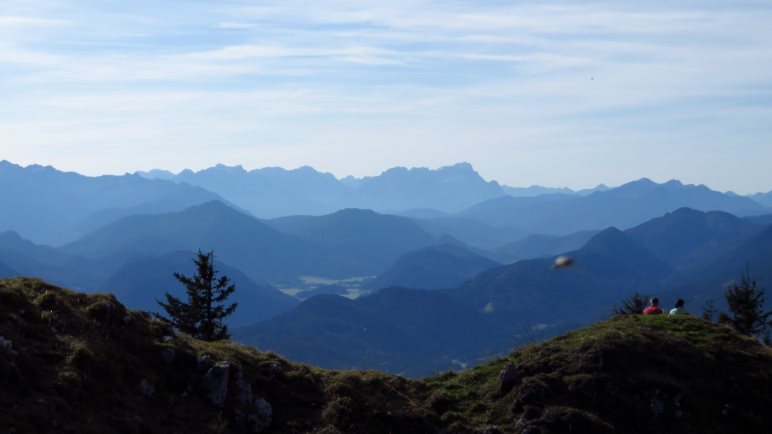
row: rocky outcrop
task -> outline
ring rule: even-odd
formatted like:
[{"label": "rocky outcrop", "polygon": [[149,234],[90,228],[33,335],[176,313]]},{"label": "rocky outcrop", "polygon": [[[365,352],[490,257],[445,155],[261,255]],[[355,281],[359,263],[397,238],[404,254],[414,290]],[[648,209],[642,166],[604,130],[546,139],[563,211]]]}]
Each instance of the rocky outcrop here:
[{"label": "rocky outcrop", "polygon": [[237,363],[226,361],[213,362],[211,356],[206,355],[199,358],[197,362],[199,369],[206,370],[201,379],[200,388],[203,395],[207,401],[224,412],[235,424],[243,426],[251,432],[257,433],[261,432],[270,426],[273,415],[273,410],[271,404],[263,398],[255,398],[251,384],[245,379],[242,366]]},{"label": "rocky outcrop", "polygon": [[273,410],[271,405],[264,399],[260,398],[254,402],[254,413],[247,415],[247,421],[248,425],[252,432],[258,433],[269,427],[271,423],[273,415]]},{"label": "rocky outcrop", "polygon": [[516,365],[512,363],[509,363],[500,371],[499,376],[499,390],[502,395],[508,393],[514,386],[518,384],[522,377],[522,373],[518,369]]},{"label": "rocky outcrop", "polygon": [[228,387],[228,382],[230,367],[230,362],[222,361],[214,364],[204,375],[201,381],[202,390],[206,399],[213,405],[219,408],[223,408],[227,395]]}]

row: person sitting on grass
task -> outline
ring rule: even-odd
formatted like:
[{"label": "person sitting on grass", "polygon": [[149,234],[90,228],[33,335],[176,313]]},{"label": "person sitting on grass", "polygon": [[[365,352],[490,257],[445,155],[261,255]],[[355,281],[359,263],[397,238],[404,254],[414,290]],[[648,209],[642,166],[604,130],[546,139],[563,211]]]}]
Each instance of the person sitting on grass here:
[{"label": "person sitting on grass", "polygon": [[650,301],[650,305],[646,308],[643,310],[643,314],[646,315],[658,315],[663,314],[663,311],[660,309],[659,304],[659,300],[657,297],[653,297]]},{"label": "person sitting on grass", "polygon": [[676,302],[674,308],[669,311],[669,315],[686,315],[689,313],[684,309],[685,302],[684,300],[679,298]]}]

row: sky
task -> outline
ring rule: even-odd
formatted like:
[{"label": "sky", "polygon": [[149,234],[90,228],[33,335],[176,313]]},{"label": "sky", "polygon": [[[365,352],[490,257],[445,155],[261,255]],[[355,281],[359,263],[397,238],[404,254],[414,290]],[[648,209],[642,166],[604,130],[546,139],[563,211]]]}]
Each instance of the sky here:
[{"label": "sky", "polygon": [[37,163],[91,175],[153,169],[201,169],[220,163],[251,168],[312,166],[340,177],[374,175],[394,165],[439,167],[467,160],[485,177],[513,186],[539,185],[583,188],[602,183],[616,185],[645,176],[661,182],[672,178],[745,194],[772,188],[772,2],[699,0],[557,1],[552,2],[395,0],[267,1],[131,0],[0,0],[0,158],[24,165]]}]

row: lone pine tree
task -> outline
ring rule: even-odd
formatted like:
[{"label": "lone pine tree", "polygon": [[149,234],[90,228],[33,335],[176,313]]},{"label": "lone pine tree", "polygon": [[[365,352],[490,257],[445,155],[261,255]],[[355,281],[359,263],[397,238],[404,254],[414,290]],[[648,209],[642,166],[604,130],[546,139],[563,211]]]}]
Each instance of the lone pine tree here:
[{"label": "lone pine tree", "polygon": [[634,294],[626,298],[621,301],[621,306],[612,306],[612,312],[615,314],[629,315],[642,314],[649,301],[649,295],[642,295],[636,291]]},{"label": "lone pine tree", "polygon": [[728,324],[741,333],[752,336],[764,337],[770,323],[769,319],[772,315],[772,311],[764,312],[764,289],[758,288],[756,280],[752,278],[747,268],[741,277],[739,282],[732,283],[725,291],[725,297],[730,313],[729,315],[722,313],[719,318],[720,322]]},{"label": "lone pine tree", "polygon": [[214,255],[213,251],[205,253],[199,250],[194,260],[196,274],[190,277],[175,272],[173,276],[186,287],[187,295],[187,302],[182,301],[169,293],[165,293],[166,302],[157,301],[162,308],[168,313],[170,322],[179,330],[199,339],[210,341],[226,339],[229,337],[227,327],[222,320],[233,313],[237,306],[237,302],[225,306],[226,299],[235,291],[236,287],[227,276],[216,277],[218,273],[214,268]]}]

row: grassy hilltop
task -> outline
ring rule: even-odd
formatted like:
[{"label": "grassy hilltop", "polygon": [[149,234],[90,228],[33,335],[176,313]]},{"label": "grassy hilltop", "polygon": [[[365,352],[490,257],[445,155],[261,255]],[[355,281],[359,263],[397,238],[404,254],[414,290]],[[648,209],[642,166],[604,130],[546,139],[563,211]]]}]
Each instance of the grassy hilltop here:
[{"label": "grassy hilltop", "polygon": [[240,432],[289,433],[490,433],[772,433],[772,350],[723,326],[688,317],[617,317],[517,351],[461,373],[447,372],[416,381],[376,372],[331,371],[289,362],[276,355],[228,342],[207,343],[174,333],[169,326],[140,311],[128,311],[110,295],[87,295],[52,286],[40,280],[19,278],[0,281],[0,421],[0,433],[217,433]]}]

